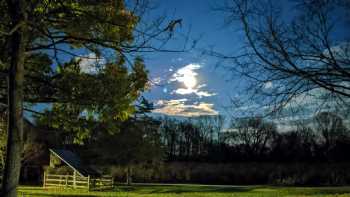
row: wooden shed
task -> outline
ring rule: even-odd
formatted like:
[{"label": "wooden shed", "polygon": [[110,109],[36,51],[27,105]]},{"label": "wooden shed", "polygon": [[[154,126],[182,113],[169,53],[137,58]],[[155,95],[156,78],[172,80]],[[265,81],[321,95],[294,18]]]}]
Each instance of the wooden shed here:
[{"label": "wooden shed", "polygon": [[43,181],[43,188],[55,187],[81,189],[94,190],[109,189],[113,187],[113,179],[111,176],[101,175],[90,167],[84,165],[78,155],[69,150],[59,149],[50,149],[50,161],[49,168],[45,171]]}]

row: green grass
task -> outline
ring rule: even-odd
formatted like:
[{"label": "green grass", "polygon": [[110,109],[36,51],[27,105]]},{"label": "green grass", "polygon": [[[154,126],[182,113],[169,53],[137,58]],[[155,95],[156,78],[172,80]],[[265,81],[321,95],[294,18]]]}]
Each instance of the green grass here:
[{"label": "green grass", "polygon": [[321,197],[336,196],[341,197],[350,196],[350,187],[284,187],[262,186],[212,186],[190,185],[139,185],[135,186],[119,186],[112,191],[90,192],[75,190],[52,189],[46,190],[39,187],[29,187],[23,186],[18,189],[18,196],[33,197],[95,197],[109,196],[112,197],[277,197],[281,196],[296,197]]}]

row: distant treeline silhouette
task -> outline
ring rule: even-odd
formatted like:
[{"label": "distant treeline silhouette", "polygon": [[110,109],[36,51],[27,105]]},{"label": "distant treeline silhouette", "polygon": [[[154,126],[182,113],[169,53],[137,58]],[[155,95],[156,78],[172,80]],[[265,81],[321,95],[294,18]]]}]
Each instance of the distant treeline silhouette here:
[{"label": "distant treeline silhouette", "polygon": [[315,116],[312,120],[307,123],[297,125],[294,130],[284,131],[278,131],[277,126],[272,122],[267,121],[260,117],[252,117],[236,119],[231,122],[231,129],[222,130],[221,122],[218,117],[204,117],[194,120],[179,120],[167,118],[163,119],[160,131],[165,149],[166,157],[167,161],[188,161],[211,162],[241,162],[245,161],[256,162],[260,161],[271,162],[350,162],[350,132],[341,117],[331,112],[321,112]]},{"label": "distant treeline silhouette", "polygon": [[[344,185],[350,183],[350,134],[344,120],[338,114],[327,112],[321,112],[307,122],[303,123],[288,131],[278,131],[278,127],[272,122],[260,117],[252,117],[235,119],[230,122],[230,129],[223,129],[224,121],[220,116],[210,116],[188,119],[160,118],[161,125],[159,130],[161,143],[165,156],[162,161],[153,163],[143,162],[133,164],[133,181],[138,182],[200,183],[207,184],[266,184],[289,185]],[[114,166],[111,170],[112,174],[120,181],[124,180],[125,174],[123,168]]]}]

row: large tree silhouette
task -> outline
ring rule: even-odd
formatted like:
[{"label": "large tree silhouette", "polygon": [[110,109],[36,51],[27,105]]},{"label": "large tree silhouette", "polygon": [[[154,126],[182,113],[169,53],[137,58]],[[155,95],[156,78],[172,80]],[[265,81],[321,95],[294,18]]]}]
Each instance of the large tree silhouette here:
[{"label": "large tree silhouette", "polygon": [[248,89],[263,100],[262,95],[267,97],[265,104],[270,104],[274,106],[273,110],[277,110],[289,103],[301,95],[310,94],[317,92],[325,92],[322,101],[332,98],[342,105],[347,104],[350,96],[350,59],[349,14],[349,3],[345,1],[334,1],[324,0],[310,1],[302,0],[289,3],[270,0],[234,0],[225,2],[222,6],[218,6],[218,10],[226,14],[228,26],[238,20],[246,41],[239,52],[232,55],[210,51],[210,54],[226,60],[230,63],[229,69],[246,77],[251,83]]},{"label": "large tree silhouette", "polygon": [[[51,103],[66,109],[65,114],[75,116],[75,120],[70,116],[60,115],[70,122],[79,122],[80,112],[87,113],[85,117],[96,118],[101,121],[124,120],[134,111],[132,103],[144,88],[147,81],[147,75],[141,58],[134,58],[137,52],[170,51],[163,46],[173,35],[177,23],[173,21],[166,21],[165,17],[153,22],[146,23],[141,19],[148,7],[147,1],[128,1],[126,6],[124,0],[111,0],[97,1],[93,0],[83,1],[59,0],[55,1],[25,0],[9,0],[0,2],[1,15],[0,30],[0,48],[2,52],[0,56],[1,79],[1,108],[8,111],[8,136],[6,160],[2,191],[2,196],[16,196],[16,187],[19,176],[23,137],[23,109],[30,110],[23,105],[39,103]],[[96,62],[96,73],[82,73],[78,63],[84,58],[98,62],[105,54],[110,54],[105,67],[99,68]],[[96,56],[92,57],[81,57],[82,51],[87,51]],[[81,129],[82,134],[86,136],[85,129]]]}]

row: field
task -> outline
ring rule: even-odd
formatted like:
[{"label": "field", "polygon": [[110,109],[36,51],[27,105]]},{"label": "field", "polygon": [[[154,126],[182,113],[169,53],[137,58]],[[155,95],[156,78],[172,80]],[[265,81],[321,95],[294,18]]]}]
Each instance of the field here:
[{"label": "field", "polygon": [[18,189],[18,196],[23,197],[71,197],[75,196],[80,197],[98,197],[102,196],[121,197],[277,197],[281,196],[296,197],[317,197],[336,196],[341,197],[350,196],[350,187],[285,187],[263,186],[216,186],[194,185],[139,185],[135,186],[119,186],[112,191],[87,192],[85,191],[69,190],[55,189],[45,190],[40,187],[31,187],[23,186]]}]

